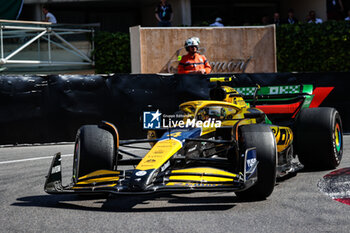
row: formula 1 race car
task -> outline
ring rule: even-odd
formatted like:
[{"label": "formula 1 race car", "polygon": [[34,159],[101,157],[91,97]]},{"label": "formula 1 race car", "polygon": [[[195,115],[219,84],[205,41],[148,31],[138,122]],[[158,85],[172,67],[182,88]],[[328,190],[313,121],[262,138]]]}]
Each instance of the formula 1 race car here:
[{"label": "formula 1 race car", "polygon": [[[92,193],[137,194],[164,191],[170,192],[205,191],[234,191],[238,197],[253,200],[267,198],[273,191],[277,178],[298,171],[305,166],[318,169],[331,169],[338,166],[342,157],[342,125],[339,113],[334,108],[308,108],[313,98],[313,85],[299,85],[291,86],[234,88],[220,84],[232,78],[210,78],[218,84],[210,92],[211,100],[188,101],[180,105],[180,112],[175,114],[182,119],[171,119],[172,126],[149,130],[147,139],[120,140],[117,129],[113,124],[106,122],[96,125],[85,125],[78,130],[75,143],[72,184],[62,186],[61,158],[59,153],[54,156],[45,185],[45,191],[50,194],[67,193]],[[143,157],[125,150],[126,147],[149,150]],[[150,143],[150,148],[138,145],[130,146],[137,143]],[[263,110],[269,112],[275,122],[271,121]],[[158,111],[153,113],[153,121],[160,115]],[[280,94],[277,90],[289,90],[287,94]],[[133,165],[134,169],[126,169]]]}]

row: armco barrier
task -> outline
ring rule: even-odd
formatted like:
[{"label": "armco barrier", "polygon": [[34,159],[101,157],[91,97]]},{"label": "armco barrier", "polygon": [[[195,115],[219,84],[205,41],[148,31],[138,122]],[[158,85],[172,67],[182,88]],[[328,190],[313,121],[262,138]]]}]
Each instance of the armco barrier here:
[{"label": "armco barrier", "polygon": [[[216,84],[208,82],[208,77],[227,77],[233,74],[189,75],[167,75],[145,74],[139,75],[117,74],[115,75],[92,75],[88,76],[72,75],[18,76],[0,76],[0,144],[70,141],[74,140],[76,130],[83,124],[93,124],[103,120],[109,121],[115,124],[118,128],[121,138],[126,139],[145,135],[142,125],[141,117],[144,110],[159,109],[162,113],[171,114],[178,110],[178,105],[185,101],[199,99],[208,99],[209,89]],[[228,84],[232,87],[262,85],[312,84],[316,87],[335,87],[321,105],[335,107],[341,114],[345,131],[350,131],[350,101],[348,87],[350,83],[350,73],[265,73],[261,74],[237,74],[235,79]]]}]

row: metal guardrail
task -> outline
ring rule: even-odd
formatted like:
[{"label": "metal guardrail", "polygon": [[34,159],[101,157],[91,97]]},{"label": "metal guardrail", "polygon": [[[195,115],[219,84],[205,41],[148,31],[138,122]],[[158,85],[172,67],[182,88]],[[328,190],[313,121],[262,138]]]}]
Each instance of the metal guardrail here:
[{"label": "metal guardrail", "polygon": [[[95,30],[98,24],[82,25],[67,25],[53,24],[44,22],[20,21],[0,20],[0,72],[10,67],[38,66],[85,66],[92,67],[94,63],[91,52],[94,50],[94,41],[93,41]],[[82,44],[86,47],[83,49],[78,46]]]}]

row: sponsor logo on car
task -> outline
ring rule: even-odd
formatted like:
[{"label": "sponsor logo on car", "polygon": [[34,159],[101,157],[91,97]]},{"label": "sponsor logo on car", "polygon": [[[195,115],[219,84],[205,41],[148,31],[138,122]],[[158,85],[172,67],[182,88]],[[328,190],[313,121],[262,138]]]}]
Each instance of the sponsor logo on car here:
[{"label": "sponsor logo on car", "polygon": [[51,173],[52,174],[59,173],[61,171],[61,167],[60,166],[56,166],[52,168]]},{"label": "sponsor logo on car", "polygon": [[145,171],[138,171],[137,173],[136,171],[136,176],[143,176],[147,174],[147,172]]}]

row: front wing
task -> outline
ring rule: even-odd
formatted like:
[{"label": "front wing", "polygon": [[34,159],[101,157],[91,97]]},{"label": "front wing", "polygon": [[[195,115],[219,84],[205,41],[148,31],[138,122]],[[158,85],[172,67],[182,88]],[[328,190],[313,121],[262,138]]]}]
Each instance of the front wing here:
[{"label": "front wing", "polygon": [[[245,167],[244,171],[237,174],[225,171],[220,169],[208,167],[202,167],[178,169],[170,170],[161,175],[154,178],[155,181],[143,189],[133,185],[137,180],[134,175],[138,171],[132,170],[119,171],[101,170],[95,171],[79,178],[77,182],[64,186],[62,184],[61,154],[57,153],[53,158],[46,180],[44,190],[50,194],[79,193],[101,193],[124,194],[143,194],[159,192],[181,192],[204,191],[242,191],[252,186],[257,180],[257,166],[258,162],[250,162],[249,166]],[[245,161],[250,154],[255,154],[255,148],[246,152],[245,157]]]}]

